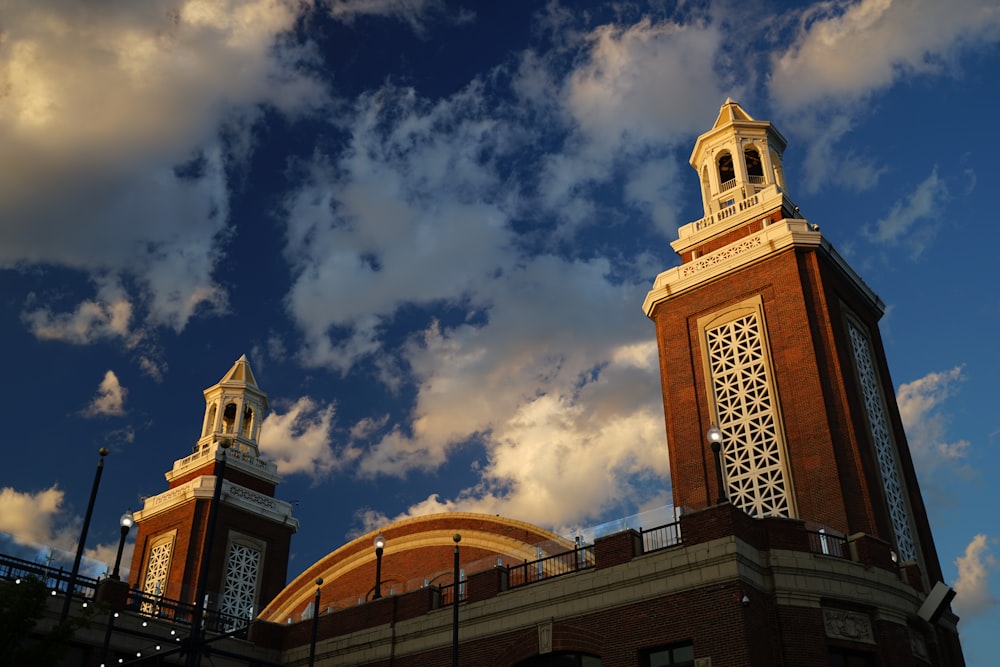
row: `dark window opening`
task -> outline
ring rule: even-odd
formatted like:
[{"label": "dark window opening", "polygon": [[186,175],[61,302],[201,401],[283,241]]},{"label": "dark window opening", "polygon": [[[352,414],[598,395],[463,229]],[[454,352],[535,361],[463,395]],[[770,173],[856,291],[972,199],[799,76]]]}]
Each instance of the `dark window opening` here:
[{"label": "dark window opening", "polygon": [[644,651],[639,664],[643,667],[694,667],[694,651],[692,642],[684,642],[666,646],[662,646]]},{"label": "dark window opening", "polygon": [[723,191],[735,186],[735,171],[732,156],[728,153],[724,153],[719,157],[718,162],[720,187]]},{"label": "dark window opening", "polygon": [[744,153],[745,162],[750,183],[759,185],[764,183],[764,177],[763,164],[759,152],[754,148],[747,148]]},{"label": "dark window opening", "polygon": [[828,651],[830,667],[875,667],[876,663],[873,654],[865,652],[831,647]]}]

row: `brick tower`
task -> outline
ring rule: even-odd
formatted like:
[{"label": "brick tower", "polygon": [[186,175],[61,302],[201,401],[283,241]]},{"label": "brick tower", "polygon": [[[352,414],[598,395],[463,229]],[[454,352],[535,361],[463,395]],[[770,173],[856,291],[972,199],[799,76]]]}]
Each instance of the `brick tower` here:
[{"label": "brick tower", "polygon": [[[699,510],[723,498],[753,517],[777,516],[803,520],[809,528],[847,535],[863,533],[886,541],[925,590],[942,576],[896,401],[878,326],[885,305],[787,196],[781,156],[787,141],[769,122],[752,119],[735,101],[726,100],[712,128],[698,138],[689,161],[700,176],[704,217],[681,227],[673,246],[682,264],[658,275],[643,308],[656,325],[674,501],[678,508]],[[706,440],[711,424],[721,429],[722,445],[719,466]]]},{"label": "brick tower", "polygon": [[[201,583],[208,599],[208,608],[241,619],[251,618],[285,586],[291,535],[299,528],[288,503],[275,499],[275,489],[280,480],[275,465],[259,458],[258,446],[261,424],[268,405],[267,395],[261,391],[244,354],[216,385],[204,390],[206,409],[200,436],[191,454],[175,461],[172,470],[165,474],[169,489],[145,500],[144,508],[134,516],[138,530],[131,569],[132,585],[148,595],[194,604],[203,566],[206,578]],[[211,510],[219,471],[223,477],[216,508],[213,535],[209,535]],[[209,563],[202,563],[210,537]]]}]

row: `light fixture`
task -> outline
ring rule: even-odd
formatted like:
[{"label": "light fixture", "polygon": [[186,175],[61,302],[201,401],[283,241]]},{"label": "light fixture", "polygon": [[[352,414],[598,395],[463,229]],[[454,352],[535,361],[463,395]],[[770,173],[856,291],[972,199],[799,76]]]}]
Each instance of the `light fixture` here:
[{"label": "light fixture", "polygon": [[727,497],[725,491],[723,476],[723,466],[721,452],[723,439],[724,435],[722,431],[717,425],[712,423],[707,431],[706,436],[714,456],[716,468],[718,493],[717,500],[717,504],[721,504],[727,502]]},{"label": "light fixture", "polygon": [[373,599],[379,599],[382,597],[381,592],[381,563],[386,540],[380,531],[374,539],[373,543],[375,548],[376,560],[376,573],[375,586],[373,595]]},{"label": "light fixture", "polygon": [[119,580],[119,575],[121,560],[126,539],[130,529],[134,524],[134,517],[129,508],[120,518],[120,539],[117,552],[115,564],[112,572],[110,578],[114,580]]}]

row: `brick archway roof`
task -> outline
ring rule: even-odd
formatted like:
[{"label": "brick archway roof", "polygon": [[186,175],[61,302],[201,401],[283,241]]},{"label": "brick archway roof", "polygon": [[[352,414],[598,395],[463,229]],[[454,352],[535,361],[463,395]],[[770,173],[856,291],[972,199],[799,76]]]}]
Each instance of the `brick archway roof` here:
[{"label": "brick archway roof", "polygon": [[[469,574],[492,567],[500,559],[505,565],[538,559],[540,548],[543,556],[572,549],[572,542],[538,526],[504,517],[470,513],[453,512],[411,518],[399,521],[380,529],[386,540],[382,563],[382,595],[399,594],[429,584],[438,585],[451,583],[454,559],[454,534],[460,534],[460,566]],[[336,609],[358,604],[359,599],[369,599],[374,588],[376,559],[373,544],[377,530],[361,536],[326,555],[289,583],[259,615],[260,620],[281,623],[300,620],[303,612],[314,600],[317,578],[323,578],[320,607]]]}]

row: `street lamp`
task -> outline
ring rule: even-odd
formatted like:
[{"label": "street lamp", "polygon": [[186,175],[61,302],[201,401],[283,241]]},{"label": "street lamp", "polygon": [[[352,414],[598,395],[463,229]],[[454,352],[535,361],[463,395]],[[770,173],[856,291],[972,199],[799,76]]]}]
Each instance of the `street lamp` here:
[{"label": "street lamp", "polygon": [[382,597],[381,590],[381,564],[384,548],[386,541],[380,531],[374,539],[375,552],[376,556],[376,575],[373,599],[379,599]]},{"label": "street lamp", "polygon": [[721,429],[713,423],[708,430],[707,437],[714,455],[716,469],[718,490],[718,497],[717,504],[721,504],[727,502],[723,478],[723,462],[720,454],[722,445],[723,433]]},{"label": "street lamp", "polygon": [[308,667],[314,667],[315,661],[315,651],[317,638],[318,620],[320,605],[321,587],[323,580],[321,577],[316,579],[316,588],[313,612],[309,658]]},{"label": "street lamp", "polygon": [[459,607],[460,587],[459,583],[460,573],[460,566],[459,543],[461,540],[461,535],[456,533],[452,538],[455,544],[454,548],[453,593],[453,627],[452,650],[452,667],[458,667],[458,653]]},{"label": "street lamp", "polygon": [[134,517],[130,510],[129,510],[120,517],[120,539],[117,552],[116,559],[113,570],[110,576],[112,580],[120,580],[119,573],[121,560],[126,539],[131,527],[134,525]]},{"label": "street lamp", "polygon": [[104,459],[110,451],[102,446],[99,450],[100,459],[96,470],[92,488],[78,544],[77,551],[67,587],[66,595],[60,617],[60,623],[68,618],[70,604],[75,588],[89,527],[104,466]]}]

